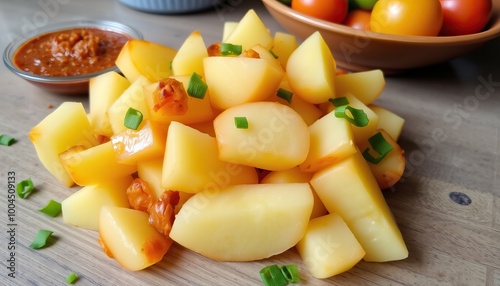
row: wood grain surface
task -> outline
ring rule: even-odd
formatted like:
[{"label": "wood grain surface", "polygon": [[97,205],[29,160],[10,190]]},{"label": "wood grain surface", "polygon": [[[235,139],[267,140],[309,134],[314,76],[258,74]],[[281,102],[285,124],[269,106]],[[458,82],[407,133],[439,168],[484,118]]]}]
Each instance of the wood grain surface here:
[{"label": "wood grain surface", "polygon": [[[409,259],[387,263],[360,263],[346,273],[324,280],[315,279],[308,274],[294,249],[262,261],[241,263],[213,261],[175,245],[159,264],[138,272],[129,272],[104,255],[96,242],[97,233],[65,225],[61,216],[52,219],[37,211],[51,199],[61,201],[78,188],[65,188],[43,168],[27,135],[29,130],[63,101],[82,101],[88,107],[86,96],[61,96],[42,91],[10,73],[4,65],[0,65],[0,132],[14,136],[18,141],[10,147],[0,146],[0,285],[66,285],[65,277],[74,271],[80,278],[76,285],[261,285],[259,270],[269,264],[298,264],[302,278],[302,285],[479,285],[500,286],[500,163],[499,159],[500,109],[500,39],[496,39],[476,51],[446,63],[387,78],[386,89],[376,103],[390,109],[407,120],[399,143],[406,150],[407,168],[401,182],[384,193],[409,248]],[[152,15],[132,10],[113,0],[39,0],[0,0],[0,47],[2,51],[13,38],[20,35],[31,25],[44,25],[64,20],[85,18],[116,20],[130,25],[141,31],[146,39],[177,48],[194,29],[199,30],[208,44],[220,40],[224,21],[238,21],[249,8],[254,8],[272,32],[284,30],[270,17],[259,0],[235,0],[200,13],[188,15]],[[27,200],[17,198],[15,202],[15,226],[9,226],[7,200],[9,172],[13,172],[17,182],[31,177],[38,189]],[[50,247],[35,251],[28,247],[37,230],[42,228],[54,231],[55,240]],[[9,277],[10,251],[15,253],[15,278]],[[15,229],[15,250],[8,250],[11,228]],[[53,10],[44,10],[42,4],[51,2]]]}]

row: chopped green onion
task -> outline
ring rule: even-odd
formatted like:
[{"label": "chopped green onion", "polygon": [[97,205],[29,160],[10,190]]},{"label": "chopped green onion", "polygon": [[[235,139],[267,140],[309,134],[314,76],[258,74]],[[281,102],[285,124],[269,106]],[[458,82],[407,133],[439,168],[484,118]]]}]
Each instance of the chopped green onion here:
[{"label": "chopped green onion", "polygon": [[136,130],[137,130],[141,123],[143,119],[143,115],[140,111],[130,107],[127,111],[125,117],[124,122],[124,126],[131,129]]},{"label": "chopped green onion", "polygon": [[196,98],[203,99],[205,96],[208,86],[202,79],[200,75],[194,72],[191,76],[188,83],[187,92],[188,95]]},{"label": "chopped green onion", "polygon": [[269,50],[270,54],[276,59],[280,58],[271,50]]},{"label": "chopped green onion", "polygon": [[[337,107],[334,112],[335,116],[338,118],[343,118],[345,119],[352,124],[358,127],[363,127],[367,125],[368,125],[369,120],[367,114],[361,109],[357,109],[352,107],[348,105],[342,105],[344,106]],[[348,115],[350,114],[351,116]]]},{"label": "chopped green onion", "polygon": [[16,141],[15,138],[14,138],[10,136],[5,134],[1,134],[0,137],[0,145],[9,146],[11,146]]},{"label": "chopped green onion", "polygon": [[299,268],[295,265],[284,265],[286,266],[282,266],[281,269],[283,275],[289,283],[300,283],[300,277],[298,269]]},{"label": "chopped green onion", "polygon": [[283,274],[282,270],[276,265],[265,266],[260,272],[260,275],[263,282],[265,286],[284,286],[288,284],[287,280]]},{"label": "chopped green onion", "polygon": [[342,97],[338,98],[331,98],[327,100],[332,103],[335,107],[343,106],[344,105],[348,105],[349,103],[348,99],[345,97]]},{"label": "chopped green onion", "polygon": [[73,272],[71,273],[67,276],[66,281],[67,283],[71,284],[75,283],[78,279],[78,275],[75,273]]},{"label": "chopped green onion", "polygon": [[56,217],[61,211],[61,203],[58,202],[51,199],[47,204],[46,206],[41,209],[39,209],[39,211],[47,215],[52,217]]},{"label": "chopped green onion", "polygon": [[241,129],[248,129],[248,121],[246,117],[234,117],[235,123],[236,128]]},{"label": "chopped green onion", "polygon": [[49,238],[53,233],[52,231],[40,229],[37,233],[33,241],[30,245],[29,247],[34,249],[38,249],[42,248],[46,245],[47,241]]},{"label": "chopped green onion", "polygon": [[368,139],[369,142],[373,149],[374,150],[379,154],[379,156],[375,158],[370,154],[369,149],[370,148],[366,148],[362,153],[364,158],[369,162],[374,164],[378,164],[393,148],[391,144],[386,141],[381,132],[379,132],[374,135]]},{"label": "chopped green onion", "polygon": [[230,55],[240,55],[242,52],[242,46],[240,45],[235,45],[228,43],[222,43],[221,46],[221,54],[225,56]]},{"label": "chopped green onion", "polygon": [[285,100],[290,104],[292,100],[293,93],[292,92],[282,88],[279,88],[277,92],[277,96]]},{"label": "chopped green onion", "polygon": [[28,197],[34,190],[35,188],[31,178],[26,179],[28,180],[24,180],[18,183],[16,187],[16,190],[19,197],[23,199]]}]

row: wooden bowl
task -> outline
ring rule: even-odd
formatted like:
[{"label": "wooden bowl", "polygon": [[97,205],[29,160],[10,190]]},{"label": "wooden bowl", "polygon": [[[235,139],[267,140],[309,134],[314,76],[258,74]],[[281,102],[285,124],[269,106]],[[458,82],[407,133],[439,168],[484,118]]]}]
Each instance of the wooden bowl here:
[{"label": "wooden bowl", "polygon": [[276,0],[262,0],[269,13],[287,30],[302,40],[306,38],[314,32],[319,31],[330,48],[339,67],[352,71],[360,71],[374,69],[381,69],[386,73],[399,73],[409,69],[423,67],[441,63],[473,50],[500,35],[500,0],[493,0],[493,12],[490,22],[482,32],[468,35],[446,37],[442,36],[431,37],[423,36],[404,36],[385,34],[360,30],[311,17],[296,11]]}]

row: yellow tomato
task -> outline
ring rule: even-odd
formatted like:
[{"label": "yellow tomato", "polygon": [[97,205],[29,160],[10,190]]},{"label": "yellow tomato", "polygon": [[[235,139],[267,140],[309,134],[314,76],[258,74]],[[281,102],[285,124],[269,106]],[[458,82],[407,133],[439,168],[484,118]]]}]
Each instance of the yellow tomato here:
[{"label": "yellow tomato", "polygon": [[370,30],[376,32],[390,34],[420,36],[437,36],[441,28],[443,20],[443,15],[441,5],[439,0],[379,0],[373,8],[370,23]]}]

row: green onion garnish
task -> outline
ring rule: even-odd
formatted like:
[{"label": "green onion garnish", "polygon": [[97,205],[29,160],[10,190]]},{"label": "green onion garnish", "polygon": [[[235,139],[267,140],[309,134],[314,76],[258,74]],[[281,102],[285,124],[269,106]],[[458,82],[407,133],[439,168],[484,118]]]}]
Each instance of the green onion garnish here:
[{"label": "green onion garnish", "polygon": [[16,190],[19,197],[23,199],[28,197],[34,190],[35,188],[31,178],[26,179],[28,180],[24,180],[18,183],[16,187]]},{"label": "green onion garnish", "polygon": [[289,283],[300,283],[300,277],[298,269],[299,268],[295,265],[285,265],[281,267],[282,274]]},{"label": "green onion garnish", "polygon": [[16,141],[15,138],[14,138],[10,136],[5,134],[1,134],[0,137],[0,145],[9,146],[11,146]]},{"label": "green onion garnish", "polygon": [[58,202],[51,199],[47,204],[46,206],[41,209],[39,209],[39,211],[47,215],[52,217],[56,217],[61,211],[61,203]]},{"label": "green onion garnish", "polygon": [[242,52],[242,46],[240,45],[235,45],[228,43],[222,43],[221,46],[221,54],[225,56],[230,55],[240,55]]},{"label": "green onion garnish", "polygon": [[202,79],[200,75],[194,72],[191,76],[188,82],[187,93],[188,95],[196,98],[203,99],[205,96],[208,86]]},{"label": "green onion garnish", "polygon": [[332,103],[335,107],[343,106],[344,105],[348,105],[349,103],[348,99],[345,97],[342,97],[338,98],[331,98],[327,100]]},{"label": "green onion garnish", "polygon": [[246,117],[234,117],[235,124],[236,128],[241,129],[248,129],[248,121]]},{"label": "green onion garnish", "polygon": [[[336,118],[343,118],[345,119],[352,124],[358,127],[363,127],[367,125],[368,125],[369,120],[367,114],[361,109],[357,109],[352,107],[348,105],[343,105],[341,106],[336,108],[334,112]],[[348,113],[350,113],[350,117]]]},{"label": "green onion garnish", "polygon": [[263,282],[265,286],[284,286],[288,284],[287,280],[283,274],[282,270],[276,265],[265,266],[260,272],[260,275]]},{"label": "green onion garnish", "polygon": [[131,107],[127,110],[124,121],[124,126],[131,129],[136,130],[137,130],[143,119],[143,114],[139,111]]},{"label": "green onion garnish", "polygon": [[269,50],[270,54],[276,59],[280,58],[271,50]]},{"label": "green onion garnish", "polygon": [[362,154],[365,159],[369,162],[374,164],[378,164],[393,148],[391,144],[386,141],[381,132],[379,132],[374,135],[368,139],[369,142],[373,149],[374,150],[379,154],[379,156],[375,158],[370,153],[368,148],[365,149]]},{"label": "green onion garnish", "polygon": [[67,276],[66,281],[67,283],[71,284],[75,283],[78,279],[78,275],[75,273],[73,272],[71,273]]},{"label": "green onion garnish", "polygon": [[40,231],[39,229],[33,241],[30,245],[29,247],[34,249],[38,249],[43,248],[46,244],[48,239],[53,233],[52,231],[46,230],[41,229]]},{"label": "green onion garnish", "polygon": [[285,100],[290,104],[292,100],[293,93],[292,92],[282,88],[279,88],[277,92],[277,96]]}]

